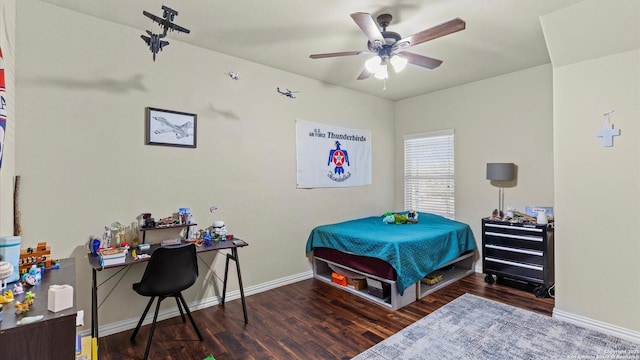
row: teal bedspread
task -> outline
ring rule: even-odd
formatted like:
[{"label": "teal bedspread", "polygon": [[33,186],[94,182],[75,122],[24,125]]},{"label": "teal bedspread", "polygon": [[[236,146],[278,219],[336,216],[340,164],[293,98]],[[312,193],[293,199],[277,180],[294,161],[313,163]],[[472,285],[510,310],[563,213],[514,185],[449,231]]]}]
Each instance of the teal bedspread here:
[{"label": "teal bedspread", "polygon": [[306,251],[310,252],[317,247],[324,247],[354,254],[377,258],[387,262],[396,270],[398,291],[403,294],[404,290],[428,274],[434,271],[468,251],[476,248],[474,237],[469,225],[429,213],[419,213],[419,220],[417,224],[386,224],[382,222],[383,216],[376,216],[316,227],[311,232],[306,243]]}]

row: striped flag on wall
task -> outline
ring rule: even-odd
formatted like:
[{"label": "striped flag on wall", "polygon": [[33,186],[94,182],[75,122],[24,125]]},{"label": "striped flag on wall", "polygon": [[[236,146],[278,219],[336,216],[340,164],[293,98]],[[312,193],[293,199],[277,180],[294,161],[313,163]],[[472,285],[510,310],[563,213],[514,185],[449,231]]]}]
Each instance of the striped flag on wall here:
[{"label": "striped flag on wall", "polygon": [[2,52],[2,48],[0,46],[0,168],[2,165],[2,161],[4,145],[7,115],[7,111],[6,98],[5,96],[6,92],[5,73],[3,56]]}]

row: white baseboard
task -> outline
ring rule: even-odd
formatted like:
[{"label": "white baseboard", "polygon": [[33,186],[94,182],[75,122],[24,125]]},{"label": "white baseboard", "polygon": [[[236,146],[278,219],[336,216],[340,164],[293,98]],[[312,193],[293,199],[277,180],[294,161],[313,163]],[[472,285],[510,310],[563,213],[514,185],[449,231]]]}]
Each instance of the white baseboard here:
[{"label": "white baseboard", "polygon": [[[306,272],[297,274],[256,285],[244,288],[245,296],[249,296],[304,280],[312,278],[313,274],[311,270]],[[128,319],[99,326],[99,336],[101,337],[136,328],[139,318]],[[215,296],[188,303],[188,305],[191,311],[201,310],[219,304],[219,298]],[[160,311],[158,315],[158,321],[167,319],[180,315],[177,306]],[[225,302],[240,299],[240,290],[234,290],[227,293],[225,298]],[[87,336],[91,334],[91,329],[87,329],[77,333],[82,336]],[[146,325],[152,322],[153,316],[148,315],[142,325]]]},{"label": "white baseboard", "polygon": [[580,326],[597,331],[636,343],[640,343],[640,332],[635,331],[588,318],[563,311],[554,308],[552,316],[553,318],[571,323]]},{"label": "white baseboard", "polygon": [[[552,315],[553,318],[560,320],[565,321],[587,328],[620,338],[637,343],[640,343],[640,332],[635,331],[584,317],[559,310],[554,308]],[[476,273],[483,274],[482,261],[477,261],[475,268]]]}]

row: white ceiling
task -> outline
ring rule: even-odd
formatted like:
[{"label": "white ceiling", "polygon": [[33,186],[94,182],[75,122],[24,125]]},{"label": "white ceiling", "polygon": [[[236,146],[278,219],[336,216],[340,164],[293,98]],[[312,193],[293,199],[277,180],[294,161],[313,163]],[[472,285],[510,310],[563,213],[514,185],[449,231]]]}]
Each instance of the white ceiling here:
[{"label": "white ceiling", "polygon": [[[40,0],[45,2],[138,29],[142,35],[146,29],[159,33],[159,27],[141,14],[143,10],[162,16],[161,6],[166,5],[180,12],[173,22],[191,30],[191,34],[169,33],[168,41],[181,41],[335,85],[393,100],[406,98],[543,64],[550,62],[539,17],[578,2],[582,0],[424,0],[420,1],[382,0],[358,1],[333,0],[315,1],[287,0],[233,0],[225,1],[203,0],[111,0],[107,1],[87,0]],[[465,30],[414,46],[410,51],[444,61],[438,69],[430,70],[410,65],[400,74],[390,73],[385,90],[383,81],[372,77],[366,80],[356,80],[369,56],[365,55],[311,60],[309,54],[361,50],[366,50],[367,39],[350,17],[353,12],[368,12],[375,18],[380,13],[390,13],[394,18],[387,30],[396,32],[405,37],[456,17],[466,20]],[[167,55],[168,47],[155,61]],[[225,71],[243,71],[239,69],[221,69]],[[141,39],[141,49],[145,46]]]}]

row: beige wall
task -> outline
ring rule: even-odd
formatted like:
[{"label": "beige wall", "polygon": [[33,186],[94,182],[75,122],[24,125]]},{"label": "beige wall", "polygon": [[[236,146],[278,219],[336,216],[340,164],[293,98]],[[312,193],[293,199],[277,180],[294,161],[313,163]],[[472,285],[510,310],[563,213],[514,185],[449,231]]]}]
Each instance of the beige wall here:
[{"label": "beige wall", "polygon": [[[245,287],[249,288],[311,270],[305,255],[305,242],[313,226],[384,212],[393,204],[393,116],[392,102],[340,88],[182,43],[176,34],[153,63],[151,53],[139,36],[143,32],[32,0],[17,3],[17,97],[16,172],[22,176],[23,248],[47,240],[55,257],[77,257],[77,296],[80,308],[89,314],[91,273],[85,258],[85,244],[90,234],[99,235],[113,220],[129,225],[140,212],[151,212],[157,217],[169,216],[180,207],[190,207],[202,228],[217,220],[224,220],[230,233],[247,240],[251,245],[240,252]],[[295,119],[300,119],[347,127],[372,130],[373,185],[355,188],[296,190]],[[198,143],[196,149],[144,146],[144,119],[146,106],[198,113]],[[130,284],[141,276],[143,266],[135,267],[101,307],[102,323],[138,318],[146,301],[132,292]],[[219,284],[224,267],[224,257],[210,255],[204,259],[212,263],[218,278],[204,277],[187,295],[187,301],[212,296],[209,280]],[[295,100],[276,94],[276,86],[300,91]],[[233,82],[225,73],[239,70],[241,79]],[[231,274],[230,290],[237,290],[236,277]],[[106,294],[116,281],[106,283],[101,293]],[[210,204],[218,204],[219,210],[214,214],[209,213]]]},{"label": "beige wall", "polygon": [[[485,178],[485,163],[511,161],[518,165],[518,182],[507,187],[505,204],[521,209],[526,205],[554,205],[558,221],[556,241],[557,289],[556,309],[635,331],[640,330],[640,277],[638,221],[620,221],[638,212],[638,138],[640,59],[637,49],[580,63],[558,60],[564,67],[541,66],[401,101],[396,104],[181,43],[177,34],[155,63],[139,36],[143,32],[68,11],[33,0],[0,0],[0,5],[17,8],[16,35],[16,96],[14,165],[6,162],[0,174],[0,231],[10,235],[12,215],[6,204],[12,193],[12,166],[23,181],[24,247],[47,240],[56,257],[78,257],[78,307],[89,311],[90,270],[84,262],[84,244],[89,234],[99,234],[110,221],[130,222],[143,210],[164,216],[183,206],[190,206],[200,224],[223,218],[231,231],[252,244],[241,252],[245,285],[251,287],[309,271],[303,248],[308,232],[314,225],[402,208],[402,135],[451,128],[456,130],[456,219],[471,224],[479,243],[481,219],[497,206],[497,190]],[[295,118],[373,131],[373,186],[331,190],[295,190]],[[198,113],[198,149],[184,149],[144,146],[144,108],[148,106]],[[145,301],[132,294],[129,283],[139,278],[143,267],[137,266],[117,287],[100,311],[111,314],[113,322],[137,318]],[[601,148],[595,134],[602,123],[601,113],[615,108],[613,123],[624,132],[610,149]],[[187,295],[189,301],[211,297],[211,282],[220,283],[222,257],[207,257],[218,276],[204,279]],[[294,101],[274,94],[276,85],[302,91]],[[569,17],[576,19],[608,13],[596,7]],[[241,80],[234,82],[223,74],[232,70],[241,72]],[[221,208],[214,216],[207,209],[213,202]],[[114,285],[106,283],[103,295]]]},{"label": "beige wall", "polygon": [[492,210],[498,207],[498,189],[486,179],[486,162],[514,162],[518,168],[516,181],[505,184],[505,207],[511,206],[523,212],[526,205],[553,206],[553,148],[552,115],[552,86],[551,65],[544,65],[396,102],[395,163],[396,183],[395,200],[397,208],[403,208],[403,135],[446,129],[455,129],[455,171],[456,219],[471,225],[479,248],[481,244],[481,218],[490,216]]},{"label": "beige wall", "polygon": [[[607,2],[588,0],[541,18],[554,67],[554,127],[555,199],[558,222],[556,230],[556,264],[557,295],[554,315],[582,318],[621,329],[622,334],[629,330],[630,337],[640,338],[640,230],[637,219],[640,207],[640,2],[623,0]],[[595,135],[604,125],[604,114],[613,110],[611,122],[622,134],[614,138],[614,147],[602,147],[602,140]]]}]

